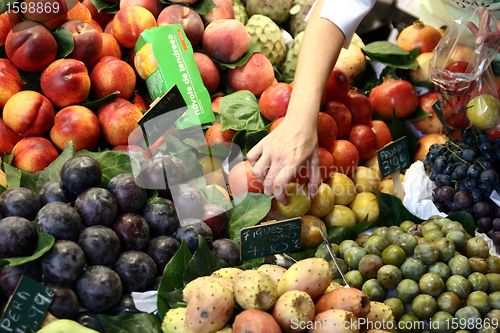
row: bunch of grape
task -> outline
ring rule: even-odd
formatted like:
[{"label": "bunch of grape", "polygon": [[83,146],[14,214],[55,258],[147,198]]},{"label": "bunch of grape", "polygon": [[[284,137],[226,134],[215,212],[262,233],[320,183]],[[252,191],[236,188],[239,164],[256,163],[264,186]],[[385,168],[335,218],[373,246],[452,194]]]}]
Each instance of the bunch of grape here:
[{"label": "bunch of grape", "polygon": [[[448,214],[457,211],[466,211],[474,216],[479,232],[487,232],[493,230],[493,221],[500,216],[500,208],[489,199],[493,189],[500,193],[500,183],[498,174],[496,170],[500,170],[500,138],[491,139],[487,132],[473,129],[466,129],[461,132],[462,141],[450,140],[443,144],[435,144],[431,146],[425,160],[429,173],[429,177],[438,186],[434,191],[433,200],[439,210]],[[500,221],[495,224],[500,225]]]}]

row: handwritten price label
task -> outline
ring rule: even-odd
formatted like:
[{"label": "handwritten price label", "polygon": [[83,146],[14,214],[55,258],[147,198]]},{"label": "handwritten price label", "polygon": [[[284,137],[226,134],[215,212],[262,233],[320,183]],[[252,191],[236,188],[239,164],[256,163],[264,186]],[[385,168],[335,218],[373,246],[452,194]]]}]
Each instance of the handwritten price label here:
[{"label": "handwritten price label", "polygon": [[381,149],[377,152],[378,160],[382,179],[410,165],[411,163],[411,159],[409,153],[408,144],[405,136],[399,139],[388,144]]}]

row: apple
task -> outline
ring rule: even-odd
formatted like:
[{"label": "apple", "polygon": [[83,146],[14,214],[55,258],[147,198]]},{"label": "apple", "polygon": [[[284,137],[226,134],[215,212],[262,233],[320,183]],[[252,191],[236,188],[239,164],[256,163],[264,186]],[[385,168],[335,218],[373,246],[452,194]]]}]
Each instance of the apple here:
[{"label": "apple", "polygon": [[351,113],[352,117],[352,125],[359,124],[364,124],[369,126],[371,121],[373,117],[373,107],[369,98],[355,90],[350,90],[346,96],[340,101],[348,108]]},{"label": "apple", "polygon": [[317,136],[318,134],[318,143],[319,147],[330,148],[332,144],[336,139],[337,135],[337,125],[335,121],[331,116],[324,112],[319,112],[318,119]]},{"label": "apple", "polygon": [[347,140],[342,139],[334,141],[330,149],[333,159],[334,168],[334,172],[338,172],[346,175],[350,177],[354,175],[357,168],[360,160],[359,153],[355,145]]},{"label": "apple", "polygon": [[117,97],[105,103],[98,108],[97,114],[102,135],[107,142],[113,146],[135,143],[143,137],[137,122],[143,115],[137,106],[125,99]]},{"label": "apple", "polygon": [[286,114],[290,99],[292,88],[289,84],[282,82],[280,83],[274,84],[267,88],[262,94],[260,98],[258,103],[262,114],[267,120],[272,121],[278,118],[286,116]]},{"label": "apple", "polygon": [[347,136],[348,141],[350,141],[357,149],[359,153],[359,158],[360,162],[366,161],[373,157],[376,153],[377,149],[377,137],[371,127],[363,124],[357,124],[352,126],[350,131]]},{"label": "apple", "polygon": [[[263,92],[269,87],[274,84],[275,76],[273,66],[268,58],[261,53],[254,53],[250,58],[243,66],[228,70],[227,79],[228,84],[234,91],[247,90],[253,93],[256,97],[260,97]],[[221,20],[219,20],[214,22],[215,23]]]},{"label": "apple", "polygon": [[123,8],[118,11],[113,19],[112,32],[113,35],[122,46],[130,49],[134,48],[140,34],[147,29],[153,28],[157,26],[156,19],[152,13],[145,8],[137,6],[133,6],[131,7]]},{"label": "apple", "polygon": [[383,83],[373,88],[369,94],[369,98],[375,113],[384,120],[392,120],[394,115],[399,119],[406,118],[416,111],[419,104],[419,99],[413,86],[412,83],[406,80],[385,79]]},{"label": "apple", "polygon": [[389,128],[385,122],[378,120],[372,120],[371,125],[371,127],[377,138],[377,145],[376,149],[377,151],[382,148],[389,143],[392,142],[392,135]]},{"label": "apple", "polygon": [[117,97],[128,99],[131,97],[134,92],[136,85],[136,76],[134,70],[127,62],[112,56],[106,56],[99,59],[92,68],[90,74],[91,86],[91,90],[95,97],[99,99],[107,96],[116,91],[120,92]]},{"label": "apple", "polygon": [[101,34],[94,26],[88,23],[80,21],[69,21],[61,25],[61,28],[64,28],[68,30],[72,33],[74,42],[74,48],[72,52],[69,56],[70,57],[81,61],[88,67],[92,66],[97,60],[100,57],[103,45]]},{"label": "apple", "polygon": [[350,90],[350,80],[343,70],[338,68],[334,68],[326,84],[325,89],[324,96],[323,94],[321,105],[325,105],[328,101],[341,101],[347,95]]},{"label": "apple", "polygon": [[345,136],[350,130],[352,123],[352,115],[349,109],[343,103],[336,101],[330,101],[325,104],[324,112],[330,115],[334,119],[337,124],[337,137],[341,138]]},{"label": "apple", "polygon": [[213,2],[217,7],[210,10],[202,16],[205,21],[208,24],[220,19],[234,19],[235,15],[233,7],[229,0],[213,0]]},{"label": "apple", "polygon": [[203,82],[209,93],[211,94],[215,92],[219,86],[221,79],[221,75],[219,67],[205,54],[200,52],[194,52],[193,56],[199,71]]},{"label": "apple", "polygon": [[225,63],[233,63],[244,55],[248,49],[249,43],[249,36],[245,27],[242,23],[234,19],[221,19],[210,23],[205,29],[202,41],[202,47],[207,53],[209,55],[216,60]]},{"label": "apple", "polygon": [[498,125],[500,121],[500,103],[497,97],[495,97],[489,94],[482,94],[471,99],[468,103],[466,109],[466,113],[467,117],[472,125],[473,126],[481,130],[491,129]]}]

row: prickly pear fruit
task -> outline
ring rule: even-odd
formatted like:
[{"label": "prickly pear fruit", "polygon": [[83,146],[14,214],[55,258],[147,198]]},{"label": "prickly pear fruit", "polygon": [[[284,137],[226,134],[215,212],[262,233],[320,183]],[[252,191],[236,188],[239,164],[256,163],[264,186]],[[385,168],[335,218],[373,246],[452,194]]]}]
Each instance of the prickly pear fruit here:
[{"label": "prickly pear fruit", "polygon": [[[360,333],[358,318],[351,312],[341,309],[331,309],[316,315],[312,323],[312,327],[308,329],[307,333],[329,333],[333,332],[338,333]],[[321,323],[318,325],[313,325],[316,323]]]},{"label": "prickly pear fruit", "polygon": [[344,288],[344,286],[336,282],[333,282],[333,280],[325,291],[324,294],[328,293],[334,290]]},{"label": "prickly pear fruit", "polygon": [[234,297],[237,303],[244,309],[258,309],[266,311],[272,309],[275,304],[278,297],[276,284],[269,275],[260,272],[256,270],[246,270],[238,274],[233,284]]},{"label": "prickly pear fruit", "polygon": [[307,322],[313,320],[315,313],[315,306],[313,301],[309,294],[303,291],[295,291],[291,290],[286,292],[279,297],[273,309],[273,316],[280,326],[283,332],[292,333],[290,332],[297,333],[305,330],[296,327],[298,322]]},{"label": "prickly pear fruit", "polygon": [[170,309],[166,314],[162,323],[161,330],[162,328],[163,333],[185,333],[185,322],[186,308],[176,308],[174,309]]},{"label": "prickly pear fruit", "polygon": [[183,290],[183,298],[186,303],[188,303],[193,293],[202,288],[207,284],[213,281],[217,281],[218,283],[232,291],[232,283],[228,281],[221,278],[210,276],[202,276],[204,277],[199,277],[192,281],[187,284]]},{"label": "prickly pear fruit", "polygon": [[234,267],[225,267],[227,268],[222,268],[212,273],[211,276],[214,277],[220,278],[228,281],[232,284],[233,283],[235,278],[242,270]]},{"label": "prickly pear fruit", "polygon": [[285,292],[291,290],[298,290],[307,292],[311,297],[314,300],[322,294],[328,287],[332,281],[333,277],[333,273],[327,261],[322,258],[307,258],[294,263],[282,276],[278,284],[278,295],[281,295]]},{"label": "prickly pear fruit", "polygon": [[97,331],[88,328],[72,320],[66,319],[61,319],[52,322],[37,332],[46,333],[65,333],[69,332],[80,333],[97,333]]},{"label": "prickly pear fruit", "polygon": [[251,309],[243,311],[236,316],[233,325],[233,333],[282,333],[280,326],[278,324],[272,315],[264,311],[256,309]]},{"label": "prickly pear fruit", "polygon": [[281,266],[276,265],[272,264],[265,264],[260,266],[256,269],[260,272],[262,272],[269,275],[277,285],[279,281],[282,276],[287,270],[287,269]]},{"label": "prickly pear fruit", "polygon": [[214,280],[206,284],[192,295],[189,302],[187,303],[185,321],[185,333],[213,333],[221,329],[226,325],[233,315],[235,303],[232,291]]},{"label": "prickly pear fruit", "polygon": [[365,330],[373,328],[379,328],[383,330],[391,331],[397,327],[393,313],[392,308],[385,304],[380,302],[374,301],[370,301],[370,310],[366,316],[365,321],[362,326]]},{"label": "prickly pear fruit", "polygon": [[320,313],[330,309],[343,309],[352,312],[357,318],[365,318],[370,311],[370,300],[367,295],[358,289],[354,288],[342,288],[331,291],[333,292],[322,295],[316,302],[316,313]]}]

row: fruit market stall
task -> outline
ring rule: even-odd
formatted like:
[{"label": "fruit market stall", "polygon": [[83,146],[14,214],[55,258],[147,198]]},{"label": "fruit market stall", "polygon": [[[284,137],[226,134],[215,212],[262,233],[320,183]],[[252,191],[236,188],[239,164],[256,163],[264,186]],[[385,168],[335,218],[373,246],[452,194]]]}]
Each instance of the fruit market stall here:
[{"label": "fruit market stall", "polygon": [[[481,61],[489,65],[491,52],[478,57],[477,47],[467,42],[449,50],[442,46],[464,31],[462,25],[439,30],[420,20],[401,29],[395,42],[381,40],[366,42],[357,34],[348,48],[343,49],[325,87],[317,128],[321,184],[314,199],[307,190],[308,170],[300,170],[286,189],[289,205],[284,205],[265,192],[246,157],[251,148],[281,125],[288,107],[299,52],[306,25],[304,19],[314,1],[306,0],[185,0],[55,1],[30,0],[0,4],[0,254],[0,332],[348,332],[496,332],[500,321],[500,210],[499,201],[500,139],[497,76],[478,76]],[[445,65],[439,61],[444,53],[451,55]]]}]

